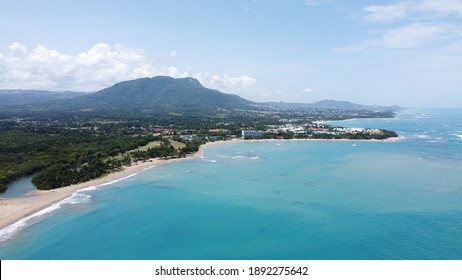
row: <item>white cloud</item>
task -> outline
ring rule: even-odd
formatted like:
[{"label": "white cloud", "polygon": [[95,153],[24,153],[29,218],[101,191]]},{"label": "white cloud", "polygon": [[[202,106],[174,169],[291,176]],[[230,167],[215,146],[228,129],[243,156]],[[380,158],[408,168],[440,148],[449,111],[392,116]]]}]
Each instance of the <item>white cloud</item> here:
[{"label": "white cloud", "polygon": [[373,5],[365,7],[364,11],[369,14],[366,16],[366,20],[373,21],[382,22],[386,22],[396,20],[407,16],[409,12],[415,9],[413,1],[403,1],[405,2],[400,2],[396,4],[388,5]]},{"label": "white cloud", "polygon": [[224,81],[225,85],[232,87],[236,87],[249,88],[255,85],[256,83],[256,79],[252,77],[246,75],[242,75],[238,77],[230,77],[226,76],[224,77]]},{"label": "white cloud", "polygon": [[190,77],[191,75],[189,71],[182,72],[177,68],[173,66],[171,66],[161,71],[160,70],[159,75],[164,75],[169,76],[175,78],[179,78]]},{"label": "white cloud", "polygon": [[384,5],[372,5],[368,6],[363,9],[367,14],[365,17],[367,21],[384,22],[388,22],[415,17],[421,20],[426,19],[431,19],[440,16],[445,16],[453,14],[462,16],[462,0],[430,0],[416,1],[409,0],[407,1],[401,1],[394,4]]},{"label": "white cloud", "polygon": [[10,52],[11,50],[11,55],[14,57],[23,57],[26,53],[27,55],[27,47],[18,43],[19,42],[14,42],[13,44],[9,46]]},{"label": "white cloud", "polygon": [[442,38],[446,36],[450,28],[449,26],[443,25],[427,25],[419,23],[415,23],[400,27],[395,29],[389,30],[384,33],[380,43],[383,46],[390,48],[409,48],[418,47],[428,42],[435,41]]},{"label": "white cloud", "polygon": [[169,57],[171,58],[175,58],[179,55],[178,54],[176,50],[171,50],[169,53]]},{"label": "white cloud", "polygon": [[438,44],[443,45],[449,43],[453,40],[460,38],[462,34],[462,28],[452,23],[450,16],[462,16],[462,0],[441,0],[437,1],[429,0],[409,0],[405,1],[400,1],[393,4],[385,5],[375,5],[367,6],[362,10],[366,12],[365,19],[371,22],[391,22],[402,21],[401,26],[386,30],[376,31],[374,33],[379,34],[379,38],[371,41],[372,45],[376,45],[389,48],[399,49],[421,47],[427,44],[438,41]]},{"label": "white cloud", "polygon": [[[144,49],[130,48],[119,45],[113,47],[104,43],[99,43],[87,50],[75,55],[64,54],[56,50],[49,49],[43,46],[39,45],[30,51],[24,46],[18,43],[13,43],[10,47],[10,53],[6,55],[0,54],[0,88],[40,89],[53,90],[63,90],[90,91],[99,90],[120,81],[160,75],[166,75],[178,78],[191,76],[197,78],[206,86],[228,92],[238,92],[250,89],[256,85],[256,79],[247,75],[233,76],[204,73],[193,73],[188,70],[183,72],[174,66],[166,67],[155,67],[153,62]],[[176,51],[172,51],[169,56],[176,55]]]},{"label": "white cloud", "polygon": [[431,0],[426,0],[421,2],[420,2],[417,8],[419,10],[433,13],[445,15],[450,14],[457,14],[462,17],[462,0],[437,0],[439,1]]},{"label": "white cloud", "polygon": [[304,91],[306,93],[310,93],[314,91],[310,88],[305,88]]},{"label": "white cloud", "polygon": [[73,56],[49,49],[44,46],[39,45],[29,52],[25,46],[15,43],[10,46],[11,53],[3,58],[0,63],[4,73],[3,77],[0,81],[0,88],[25,88],[63,90],[81,90],[86,91],[97,90],[122,80],[154,75],[156,71],[152,68],[150,61],[143,50],[128,48],[118,45],[112,47],[104,43],[97,44],[88,50]]},{"label": "white cloud", "polygon": [[195,78],[201,82],[204,86],[209,88],[216,89],[229,93],[239,92],[254,89],[257,83],[256,79],[247,75],[243,75],[234,77],[230,77],[229,75],[220,75],[208,73],[196,72],[198,73],[193,73],[190,71],[180,71],[177,67],[171,66],[160,70],[156,75],[164,75],[176,78],[180,78],[191,77]]},{"label": "white cloud", "polygon": [[225,91],[234,92],[239,92],[243,90],[247,90],[251,89],[255,87],[257,83],[256,79],[247,75],[243,75],[235,77],[231,77],[227,75],[219,75],[207,73],[198,73],[192,76],[196,78],[207,87],[214,88]]}]

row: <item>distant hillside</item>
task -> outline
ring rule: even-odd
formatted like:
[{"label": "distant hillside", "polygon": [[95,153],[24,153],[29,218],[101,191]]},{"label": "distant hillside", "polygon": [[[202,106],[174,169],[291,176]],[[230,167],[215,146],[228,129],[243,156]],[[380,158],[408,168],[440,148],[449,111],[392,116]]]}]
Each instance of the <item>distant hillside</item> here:
[{"label": "distant hillside", "polygon": [[0,107],[15,106],[22,105],[26,105],[43,102],[54,100],[60,100],[72,98],[82,96],[87,93],[66,91],[62,92],[53,91],[37,90],[25,90],[9,89],[4,90],[0,90]]},{"label": "distant hillside", "polygon": [[266,102],[265,104],[272,106],[281,107],[287,107],[310,108],[334,109],[348,110],[369,110],[392,111],[397,111],[402,107],[396,106],[384,106],[366,105],[362,105],[346,101],[327,100],[323,100],[313,103],[296,103],[274,102]]},{"label": "distant hillside", "polygon": [[60,106],[73,110],[96,111],[142,112],[149,114],[203,114],[214,113],[217,111],[232,111],[238,109],[243,109],[250,108],[254,102],[244,99],[236,95],[226,94],[219,91],[206,88],[202,86],[198,80],[191,78],[183,78],[177,79],[169,77],[160,76],[151,78],[143,78],[135,80],[121,82],[95,93],[60,102]]},{"label": "distant hillside", "polygon": [[[199,81],[193,78],[182,78],[176,79],[171,77],[160,76],[151,78],[144,78],[121,82],[94,93],[41,91],[37,90],[0,90],[0,106],[6,114],[7,109],[11,114],[23,115],[27,114],[44,116],[57,115],[77,115],[81,117],[120,118],[128,118],[161,117],[167,121],[173,118],[194,118],[199,122],[206,117],[223,118],[231,115],[238,111],[240,116],[243,111],[253,111],[262,109],[268,111],[278,111],[277,107],[310,108],[350,110],[395,111],[400,107],[365,106],[345,101],[325,100],[310,104],[277,102],[257,103],[247,100],[236,95],[223,93],[217,90],[208,89],[201,85]],[[274,107],[268,109],[268,105]]]}]

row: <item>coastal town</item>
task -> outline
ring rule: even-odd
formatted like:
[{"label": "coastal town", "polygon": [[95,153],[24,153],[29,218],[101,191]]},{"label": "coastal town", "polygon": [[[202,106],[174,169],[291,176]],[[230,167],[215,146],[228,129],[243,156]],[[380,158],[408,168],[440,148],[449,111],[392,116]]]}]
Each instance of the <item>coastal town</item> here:
[{"label": "coastal town", "polygon": [[277,125],[268,125],[263,129],[241,128],[241,134],[237,133],[233,134],[231,130],[222,128],[214,128],[206,130],[188,129],[181,130],[177,129],[157,127],[153,128],[147,128],[141,127],[139,132],[143,135],[151,134],[154,136],[178,136],[180,139],[189,141],[203,139],[210,141],[237,139],[311,139],[377,139],[379,140],[391,137],[397,137],[396,133],[382,129],[372,128],[352,128],[333,126],[318,121],[301,124],[286,123]]},{"label": "coastal town", "polygon": [[[32,181],[40,189],[54,189],[89,180],[117,170],[136,161],[144,161],[155,158],[167,159],[172,158],[181,158],[198,151],[200,146],[208,142],[223,141],[239,139],[245,140],[268,139],[322,139],[381,140],[398,136],[395,132],[377,128],[348,128],[330,125],[318,120],[335,110],[317,110],[325,113],[315,116],[308,114],[303,118],[279,112],[280,117],[248,118],[238,117],[224,121],[209,121],[201,123],[176,122],[169,125],[159,125],[150,119],[134,120],[75,120],[56,118],[52,120],[36,118],[5,118],[0,122],[4,141],[3,156],[4,167],[0,172],[0,189],[4,191],[12,180],[31,173],[36,173]],[[352,112],[351,118],[359,114],[372,115],[369,111]],[[343,117],[349,117],[344,113]]]}]

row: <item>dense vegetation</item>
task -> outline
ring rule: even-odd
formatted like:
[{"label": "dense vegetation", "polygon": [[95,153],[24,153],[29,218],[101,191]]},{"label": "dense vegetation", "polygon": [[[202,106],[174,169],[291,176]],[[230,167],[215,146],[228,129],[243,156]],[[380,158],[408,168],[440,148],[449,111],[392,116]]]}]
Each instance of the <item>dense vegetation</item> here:
[{"label": "dense vegetation", "polygon": [[139,136],[125,135],[121,133],[105,134],[107,133],[91,130],[72,130],[55,127],[34,125],[34,128],[29,127],[10,129],[4,129],[0,131],[0,167],[0,189],[4,189],[7,183],[26,174],[32,174],[38,172],[33,181],[40,189],[51,189],[89,180],[119,167],[128,161],[124,158],[114,160],[110,158],[145,144],[151,141],[152,136]]},{"label": "dense vegetation", "polygon": [[[102,120],[74,121],[67,116],[51,113],[52,118],[4,119],[0,124],[0,191],[5,191],[8,183],[24,175],[34,174],[33,183],[40,189],[52,189],[90,180],[118,169],[135,161],[153,158],[160,158],[183,157],[198,150],[200,145],[206,142],[207,133],[212,126],[211,122],[206,120],[202,123],[187,123],[187,119],[170,125],[168,129],[177,131],[187,126],[200,128],[191,130],[197,134],[199,139],[191,141],[181,139],[178,135],[170,137],[153,136],[151,130],[153,119],[131,120]],[[145,150],[136,150],[141,147],[158,140],[161,144],[157,147]],[[171,140],[183,143],[182,148],[174,149],[170,143]],[[211,139],[216,140],[224,139],[225,137],[214,136],[218,133],[211,133]],[[234,133],[240,133],[240,130],[231,129]],[[237,124],[231,125],[225,127],[237,127]]]}]

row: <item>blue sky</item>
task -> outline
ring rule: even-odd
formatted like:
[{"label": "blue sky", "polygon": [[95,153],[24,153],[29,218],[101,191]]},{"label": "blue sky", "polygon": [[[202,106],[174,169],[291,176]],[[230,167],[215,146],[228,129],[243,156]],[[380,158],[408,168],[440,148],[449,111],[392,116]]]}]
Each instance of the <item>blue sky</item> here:
[{"label": "blue sky", "polygon": [[337,0],[214,0],[116,1],[0,0],[0,88],[94,91],[124,80],[148,76],[165,75],[176,77],[192,76],[200,80],[205,86],[229,93],[235,93],[254,101],[312,102],[324,99],[347,100],[364,104],[393,105],[420,107],[462,107],[462,0],[341,1]]}]

